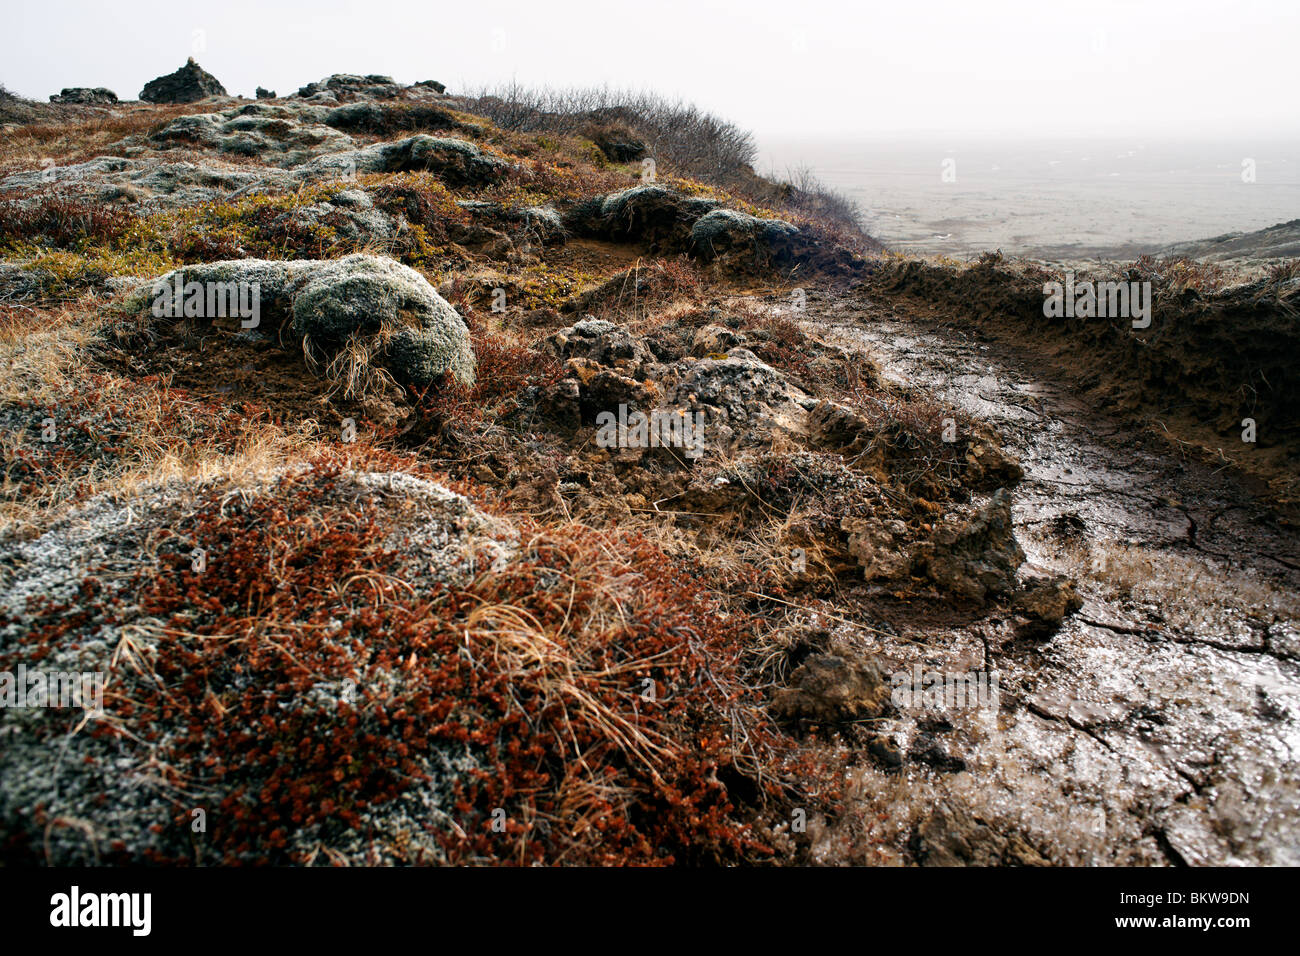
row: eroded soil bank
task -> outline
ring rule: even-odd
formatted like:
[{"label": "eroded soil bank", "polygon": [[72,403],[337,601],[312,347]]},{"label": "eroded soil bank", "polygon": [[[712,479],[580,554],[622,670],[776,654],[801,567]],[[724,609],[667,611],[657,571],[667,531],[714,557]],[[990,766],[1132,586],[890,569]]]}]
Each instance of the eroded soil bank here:
[{"label": "eroded soil bank", "polygon": [[930,394],[995,427],[1026,472],[1013,495],[1014,528],[1032,566],[1074,578],[1084,605],[1051,636],[1036,637],[995,614],[972,623],[877,627],[866,637],[883,655],[937,670],[988,667],[1001,675],[998,708],[901,709],[875,727],[903,752],[920,750],[934,759],[872,762],[857,769],[857,805],[822,830],[817,850],[826,860],[1082,864],[1294,864],[1300,861],[1300,766],[1297,762],[1300,660],[1300,542],[1224,470],[1181,457],[1131,424],[1099,414],[1070,386],[1053,382],[1030,348],[1013,351],[975,333],[860,294],[810,300],[805,328],[828,340],[868,354],[890,379]]}]

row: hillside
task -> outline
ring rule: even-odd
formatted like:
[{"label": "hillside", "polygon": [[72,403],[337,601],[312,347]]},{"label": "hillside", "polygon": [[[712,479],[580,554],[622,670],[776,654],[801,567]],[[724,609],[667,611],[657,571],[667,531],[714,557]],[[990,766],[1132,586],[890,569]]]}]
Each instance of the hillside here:
[{"label": "hillside", "polygon": [[1293,220],[1249,233],[1235,232],[1200,241],[1178,243],[1162,251],[1162,255],[1181,256],[1218,262],[1226,262],[1236,260],[1256,261],[1265,260],[1294,259],[1300,255],[1300,220]]},{"label": "hillside", "polygon": [[[0,506],[0,669],[107,675],[99,708],[9,707],[0,712],[0,859],[7,863],[310,864],[1097,864],[1297,862],[1296,757],[1279,749],[1299,718],[1296,502],[1296,267],[1285,263],[1234,282],[1187,258],[1137,261],[1116,274],[1155,285],[1151,330],[1043,316],[1044,266],[992,257],[970,265],[895,257],[855,227],[852,208],[811,181],[776,184],[754,174],[746,134],[711,116],[658,102],[448,92],[439,85],[341,74],[256,103],[218,95],[186,103],[0,103],[0,335],[5,476]],[[1258,440],[1241,449],[1241,417],[1257,418]]]}]

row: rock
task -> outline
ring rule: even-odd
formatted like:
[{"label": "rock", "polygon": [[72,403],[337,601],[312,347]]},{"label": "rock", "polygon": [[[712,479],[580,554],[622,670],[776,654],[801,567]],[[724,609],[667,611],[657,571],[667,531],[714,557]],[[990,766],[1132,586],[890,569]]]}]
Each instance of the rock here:
[{"label": "rock", "polygon": [[691,228],[691,250],[706,261],[737,253],[758,258],[769,256],[779,251],[782,242],[797,234],[797,228],[784,220],[761,219],[745,213],[729,209],[715,209],[698,219]]},{"label": "rock", "polygon": [[259,100],[268,99],[276,99],[277,95],[275,91],[258,86],[255,91],[256,98]]},{"label": "rock", "polygon": [[[5,541],[5,574],[0,575],[0,646],[13,653],[39,632],[42,670],[106,675],[101,714],[69,733],[80,713],[57,707],[0,708],[0,828],[8,839],[39,847],[50,865],[153,862],[153,854],[195,859],[188,813],[178,826],[173,766],[181,779],[204,780],[197,807],[234,806],[247,799],[248,776],[209,774],[217,733],[230,733],[240,708],[274,692],[276,719],[306,727],[339,725],[347,674],[402,691],[401,665],[376,666],[373,651],[326,614],[318,623],[318,644],[331,662],[314,682],[270,686],[247,676],[256,653],[233,648],[232,666],[185,670],[202,655],[206,623],[218,614],[241,611],[206,599],[192,610],[196,632],[170,630],[139,606],[137,594],[164,575],[191,573],[194,528],[240,514],[264,502],[288,508],[292,519],[348,525],[361,505],[371,507],[385,534],[381,547],[399,558],[389,570],[420,595],[434,595],[441,585],[465,586],[485,563],[509,562],[519,548],[517,531],[480,511],[467,499],[431,481],[398,472],[346,472],[333,476],[291,470],[264,481],[235,484],[173,481],[119,499],[108,493],[93,499],[30,541]],[[478,771],[472,746],[422,746],[412,753],[411,778],[392,802],[364,810],[364,839],[348,840],[349,824],[333,819],[335,859],[374,864],[378,851],[386,862],[438,861],[443,855],[429,820],[454,811],[457,782]],[[374,719],[358,706],[361,733],[378,747],[402,743],[401,723]],[[140,704],[163,683],[154,666],[166,672],[189,714]],[[224,551],[220,542],[203,542],[211,551],[204,574],[232,576],[239,554]],[[174,745],[193,719],[211,720],[213,732],[198,752]],[[306,856],[321,837],[315,826],[290,831],[285,852]],[[281,765],[254,769],[253,792],[298,764],[287,756]],[[335,607],[365,598],[341,581]],[[254,845],[240,852],[255,860],[270,848]],[[159,754],[171,759],[160,771]]]},{"label": "rock", "polygon": [[918,827],[911,841],[912,852],[924,866],[1046,866],[1050,863],[1017,832],[1004,833],[980,821],[963,808],[940,805]]},{"label": "rock", "polygon": [[386,366],[400,383],[424,388],[449,373],[464,385],[474,381],[474,359],[465,322],[452,306],[442,299],[418,272],[394,261],[374,256],[357,255],[326,264],[318,264],[293,300],[293,330],[304,339],[331,350],[344,347],[355,334],[389,338],[378,347],[386,358]]},{"label": "rock", "polygon": [[916,563],[925,568],[930,578],[943,590],[981,602],[989,595],[1009,592],[1014,589],[1016,571],[1025,560],[1024,553],[1015,537],[1010,508],[1010,494],[1004,489],[999,489],[990,500],[967,517],[955,517],[943,519],[930,541],[920,544],[915,551]]},{"label": "rock", "polygon": [[692,340],[691,354],[699,357],[725,355],[731,349],[745,346],[749,343],[745,335],[720,325],[708,325],[696,330]]},{"label": "rock", "polygon": [[880,716],[886,711],[890,700],[889,679],[878,662],[871,658],[849,660],[837,655],[819,654],[808,658],[792,675],[789,686],[777,692],[770,709],[779,717],[789,720],[801,719],[819,722],[830,722]]},{"label": "rock", "polygon": [[641,341],[613,322],[588,318],[553,333],[539,344],[540,350],[565,362],[565,377],[549,390],[543,401],[549,415],[560,421],[593,423],[600,412],[616,413],[620,405],[626,405],[629,411],[651,409],[657,405],[662,394],[656,383],[646,381],[647,369],[653,364],[653,357]]},{"label": "rock", "polygon": [[567,215],[566,226],[580,234],[622,240],[636,239],[669,249],[685,249],[689,243],[691,226],[699,217],[718,206],[717,200],[699,197],[686,197],[660,185],[640,185],[619,192],[597,197],[579,204]]},{"label": "rock", "polygon": [[400,96],[403,88],[389,76],[377,75],[334,74],[321,80],[302,87],[297,91],[297,96],[303,99],[318,98],[336,102],[350,102],[360,98],[386,99]]},{"label": "rock", "polygon": [[903,765],[903,755],[898,745],[892,738],[882,735],[876,735],[869,739],[867,745],[867,752],[887,768],[895,769]]},{"label": "rock", "polygon": [[[315,117],[284,106],[253,103],[223,112],[180,116],[149,135],[149,141],[160,147],[182,146],[188,148],[199,146],[221,153],[257,158],[266,164],[283,168],[299,166],[323,154],[346,155],[356,144],[351,137],[322,123],[312,121]],[[298,178],[313,178],[309,172],[298,173]],[[356,169],[342,170],[345,175],[355,174]],[[323,120],[325,112],[318,111]]]},{"label": "rock", "polygon": [[841,530],[849,534],[848,551],[862,568],[865,581],[884,579],[888,580],[901,578],[911,570],[912,559],[905,546],[906,525],[900,520],[884,520],[874,517],[859,518],[846,517],[841,520]]},{"label": "rock", "polygon": [[352,131],[365,131],[377,129],[382,122],[383,110],[373,102],[363,101],[340,106],[330,110],[325,119],[325,124],[334,128]]},{"label": "rock", "polygon": [[417,171],[430,171],[450,186],[485,186],[501,181],[510,169],[509,163],[469,142],[452,138],[439,138],[421,134],[398,141],[375,144],[361,149],[333,153],[323,156],[302,168],[300,174],[307,180],[370,173]]},{"label": "rock", "polygon": [[578,203],[567,213],[566,226],[577,234],[617,240],[638,240],[648,243],[653,251],[687,251],[708,261],[722,257],[738,265],[760,265],[775,261],[792,261],[810,242],[800,236],[797,227],[782,220],[762,219],[735,210],[720,208],[717,200],[705,197],[686,196],[658,184],[645,184]]},{"label": "rock", "polygon": [[686,359],[673,365],[671,370],[681,377],[667,390],[666,404],[693,413],[703,411],[709,448],[732,451],[740,447],[770,444],[778,435],[806,435],[808,412],[817,402],[786,379],[782,373],[763,362],[747,349],[735,348],[723,358]]},{"label": "rock", "polygon": [[329,200],[307,206],[300,206],[282,214],[272,222],[276,228],[294,227],[311,230],[324,225],[332,229],[337,236],[355,247],[363,246],[369,242],[391,240],[397,236],[402,227],[395,218],[375,208],[369,194],[358,188],[339,192]]},{"label": "rock", "polygon": [[1023,470],[1016,460],[1004,452],[996,437],[988,430],[980,428],[978,433],[969,441],[964,458],[966,469],[966,481],[976,490],[991,491],[1001,487],[1014,487],[1023,477]]},{"label": "rock", "polygon": [[184,66],[171,74],[157,78],[146,84],[139,97],[143,101],[151,103],[188,103],[216,96],[227,96],[227,91],[217,79],[202,69],[191,56]]},{"label": "rock", "polygon": [[1082,607],[1083,601],[1075,591],[1071,581],[1060,574],[1046,577],[1029,578],[1015,595],[1012,601],[1012,608],[1033,620],[1048,626],[1053,630],[1060,626],[1066,616]]},{"label": "rock", "polygon": [[640,159],[646,155],[648,150],[647,144],[643,141],[629,128],[620,124],[605,124],[586,128],[584,132],[600,150],[607,160],[618,163],[626,163]]},{"label": "rock", "polygon": [[63,88],[60,94],[50,96],[50,103],[93,105],[103,105],[114,104],[118,103],[118,98],[114,92],[105,88]]},{"label": "rock", "polygon": [[644,364],[651,360],[650,353],[639,339],[634,338],[626,329],[612,322],[588,317],[547,337],[541,344],[542,350],[562,360],[580,357],[601,365],[621,369],[633,375],[641,371]]},{"label": "rock", "polygon": [[617,415],[620,406],[625,406],[629,412],[651,410],[657,405],[661,397],[660,389],[654,382],[640,381],[616,369],[606,367],[590,359],[575,357],[566,362],[565,377],[548,391],[542,402],[548,414],[560,421],[572,424],[593,424],[601,412],[608,412]]},{"label": "rock", "polygon": [[[274,330],[286,319],[307,352],[327,360],[337,357],[346,347],[361,348],[365,363],[387,370],[398,383],[421,388],[437,383],[445,374],[466,385],[474,381],[474,358],[465,321],[415,270],[387,258],[358,254],[336,260],[276,261],[248,259],[187,266],[139,287],[121,306],[126,313],[147,316],[154,312],[154,290],[198,283],[201,289],[246,285],[257,290],[260,313],[257,327]],[[154,321],[177,321],[173,318],[155,316]],[[199,321],[214,323],[214,318],[198,316]]]},{"label": "rock", "polygon": [[828,400],[820,400],[809,416],[809,436],[819,446],[851,456],[856,456],[868,447],[878,430],[855,410],[845,405]]},{"label": "rock", "polygon": [[444,93],[446,89],[445,85],[435,80],[417,81],[413,86],[431,89],[438,94]]},{"label": "rock", "polygon": [[380,103],[370,100],[359,100],[330,109],[323,120],[329,126],[346,131],[386,135],[400,131],[465,130],[469,125],[459,120],[449,111],[441,107],[422,104],[411,104],[404,102],[394,104]]},{"label": "rock", "polygon": [[[266,178],[266,174],[237,167],[226,167],[194,162],[159,162],[157,158],[146,160],[118,157],[99,157],[88,162],[13,174],[0,182],[0,190],[38,188],[54,183],[62,190],[104,203],[126,200],[140,203],[146,213],[195,205],[220,199],[226,194],[246,187]],[[293,185],[290,177],[283,173],[284,185]]]},{"label": "rock", "polygon": [[562,218],[558,211],[549,205],[540,207],[528,207],[522,211],[522,229],[525,237],[541,244],[562,244],[568,239]]}]

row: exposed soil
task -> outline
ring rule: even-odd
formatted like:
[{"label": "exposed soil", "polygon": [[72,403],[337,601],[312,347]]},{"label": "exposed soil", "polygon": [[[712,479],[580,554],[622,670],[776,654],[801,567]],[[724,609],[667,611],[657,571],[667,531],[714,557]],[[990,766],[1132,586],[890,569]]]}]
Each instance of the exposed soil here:
[{"label": "exposed soil", "polygon": [[[1300,402],[1289,362],[1300,346],[1300,321],[1296,306],[1297,288],[1289,270],[1219,289],[1215,267],[1185,262],[1186,272],[1207,278],[1210,288],[1197,288],[1135,264],[1119,278],[1152,284],[1152,312],[1148,329],[1132,328],[1129,318],[1045,318],[1043,282],[1063,278],[1032,261],[1009,262],[990,256],[963,271],[915,260],[890,265],[871,280],[876,293],[910,312],[940,318],[964,334],[982,335],[1038,358],[1052,380],[1067,380],[1088,396],[1091,406],[1160,431],[1169,440],[1189,446],[1267,487],[1258,487],[1293,521],[1300,517],[1296,477],[1300,456]],[[1257,435],[1249,444],[1241,439],[1246,418],[1255,423]]]},{"label": "exposed soil", "polygon": [[1016,532],[1032,566],[1075,578],[1084,607],[1046,640],[1017,629],[1008,613],[965,623],[909,614],[871,632],[868,646],[891,658],[952,666],[973,660],[1001,671],[1002,699],[997,714],[949,712],[937,728],[922,716],[903,714],[875,725],[904,754],[921,738],[944,759],[861,766],[857,806],[821,831],[825,858],[952,863],[1194,864],[1295,863],[1300,807],[1297,719],[1300,705],[1300,539],[1225,470],[1170,451],[1169,445],[1093,408],[1070,383],[1055,381],[1043,356],[861,294],[810,302],[806,328],[868,354],[888,376],[994,425],[1026,471],[1013,505]]}]

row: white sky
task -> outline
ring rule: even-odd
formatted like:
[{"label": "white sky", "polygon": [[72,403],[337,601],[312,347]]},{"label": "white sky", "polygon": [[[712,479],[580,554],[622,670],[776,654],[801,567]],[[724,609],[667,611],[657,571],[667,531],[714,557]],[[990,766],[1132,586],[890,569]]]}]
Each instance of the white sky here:
[{"label": "white sky", "polygon": [[858,0],[765,0],[629,2],[625,0],[422,0],[266,0],[5,0],[0,81],[15,92],[42,99],[66,86],[105,86],[134,99],[146,81],[179,67],[191,53],[233,93],[251,96],[258,83],[284,94],[333,72],[385,73],[405,82],[431,78],[458,90],[515,79],[527,85],[608,85],[647,88],[691,100],[755,131],[763,139],[801,137],[841,139],[895,131],[927,130],[1017,134],[1126,133],[1211,139],[1220,133],[1291,137],[1299,133],[1300,0]]}]

